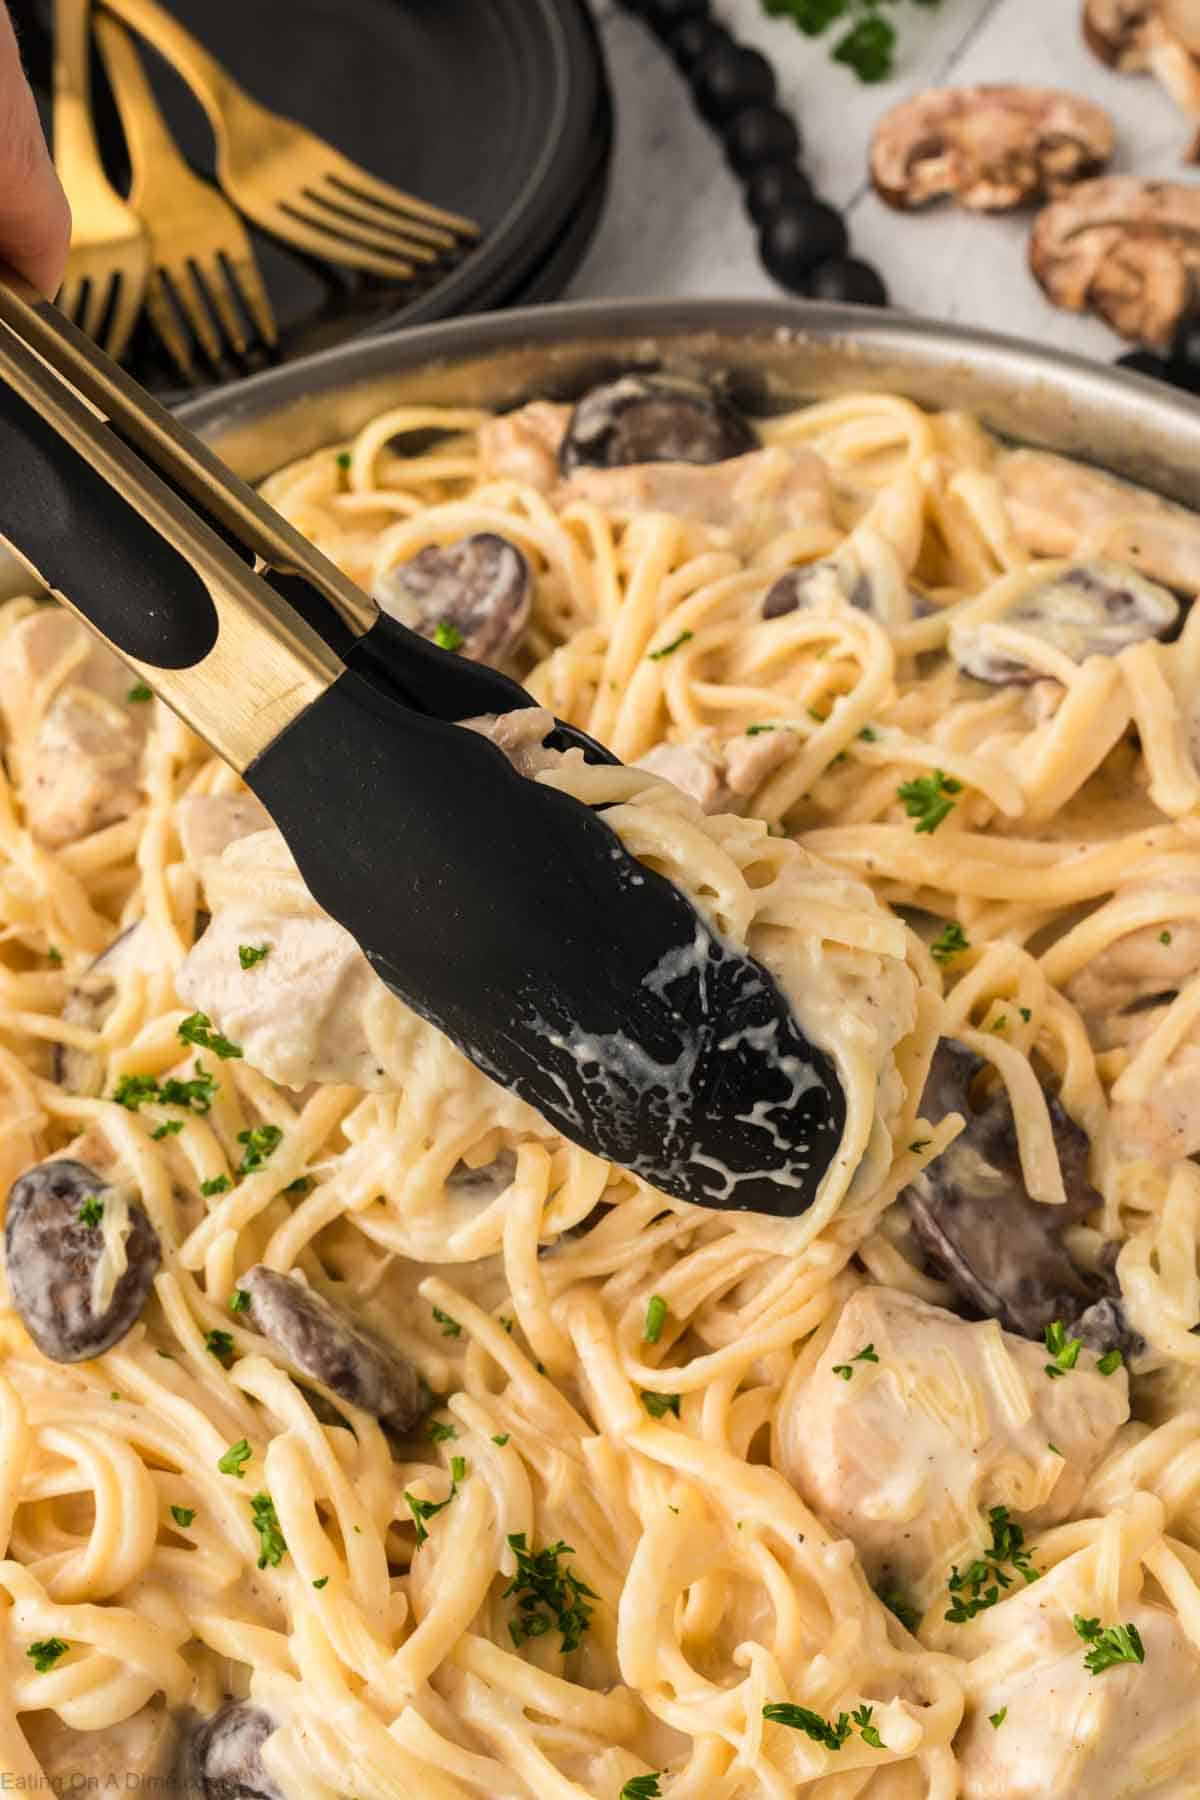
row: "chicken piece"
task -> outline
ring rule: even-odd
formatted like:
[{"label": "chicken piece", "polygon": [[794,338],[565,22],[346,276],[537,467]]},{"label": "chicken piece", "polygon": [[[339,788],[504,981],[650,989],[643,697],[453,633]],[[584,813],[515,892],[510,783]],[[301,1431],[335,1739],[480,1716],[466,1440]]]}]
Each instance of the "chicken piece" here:
[{"label": "chicken piece", "polygon": [[210,857],[219,856],[228,845],[238,839],[269,828],[272,822],[264,806],[250,792],[220,795],[187,795],[179,803],[176,810],[176,822],[185,861],[197,864]]},{"label": "chicken piece", "polygon": [[987,1508],[1001,1504],[1034,1527],[1056,1523],[1074,1511],[1088,1476],[1129,1414],[1127,1376],[1122,1368],[1102,1377],[1090,1352],[1081,1352],[1076,1368],[1056,1380],[1046,1374],[1047,1350],[1003,1331],[995,1320],[972,1324],[900,1291],[871,1286],[850,1297],[817,1364],[784,1397],[778,1420],[778,1464],[819,1515],[852,1540],[872,1584],[901,1591],[923,1609],[945,1581],[950,1564],[968,1562],[983,1542],[982,1517]]},{"label": "chicken piece", "polygon": [[575,500],[586,501],[627,518],[662,511],[706,528],[713,543],[748,555],[781,532],[812,525],[832,525],[830,483],[822,458],[806,447],[772,447],[711,464],[656,462],[607,468],[579,467],[557,490],[556,501],[561,507]]},{"label": "chicken piece", "polygon": [[[1135,1625],[1144,1646],[1145,1663],[1121,1662],[1093,1674],[1086,1666],[1088,1646],[1073,1629],[1072,1618],[1079,1602],[1062,1579],[1069,1565],[1059,1565],[1052,1575],[984,1612],[967,1630],[983,1653],[968,1675],[968,1708],[955,1742],[963,1800],[1192,1800],[1197,1792],[1196,1767],[1200,1738],[1195,1722],[1200,1660],[1173,1613],[1160,1606],[1138,1603],[1120,1620]],[[1097,1610],[1084,1602],[1085,1614]]]},{"label": "chicken piece", "polygon": [[37,843],[57,849],[132,814],[141,803],[140,764],[152,708],[129,696],[137,691],[134,674],[81,624],[58,606],[44,605],[0,634],[0,710],[9,739],[10,765],[29,828]]},{"label": "chicken piece", "polygon": [[160,1699],[153,1699],[120,1723],[92,1731],[80,1731],[67,1726],[53,1710],[23,1714],[21,1727],[39,1763],[48,1789],[54,1792],[134,1790],[143,1785],[164,1790],[172,1788],[178,1735],[177,1724]]},{"label": "chicken piece", "polygon": [[798,741],[795,732],[782,728],[720,741],[711,730],[704,731],[681,743],[657,745],[637,762],[637,766],[665,779],[695,800],[706,814],[744,811],[743,802],[752,796],[793,751]]},{"label": "chicken piece", "polygon": [[535,401],[507,414],[486,421],[479,429],[478,442],[485,478],[515,480],[533,487],[543,494],[550,494],[559,479],[558,454],[573,411],[569,405]]},{"label": "chicken piece", "polygon": [[1200,591],[1200,516],[1140,487],[1067,458],[1040,451],[1021,449],[1000,453],[995,466],[1016,537],[1023,546],[1043,556],[1068,557],[1101,552],[1128,563],[1146,575],[1192,598]]}]

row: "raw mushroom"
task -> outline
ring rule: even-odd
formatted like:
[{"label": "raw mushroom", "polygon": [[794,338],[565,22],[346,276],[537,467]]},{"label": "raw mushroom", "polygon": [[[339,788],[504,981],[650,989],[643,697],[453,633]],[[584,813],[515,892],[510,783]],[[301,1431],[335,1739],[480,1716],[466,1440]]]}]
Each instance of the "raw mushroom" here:
[{"label": "raw mushroom", "polygon": [[1102,169],[1114,153],[1114,130],[1105,111],[1081,98],[1048,89],[1016,86],[989,85],[927,91],[889,110],[878,123],[873,136],[870,164],[875,189],[888,204],[901,209],[915,208],[948,194],[975,210],[1007,210],[1043,193],[1054,195]]},{"label": "raw mushroom", "polygon": [[705,384],[682,377],[656,374],[625,376],[591,390],[576,405],[560,448],[560,466],[565,476],[584,466],[608,468],[652,462],[708,464],[732,459],[756,449],[759,442],[747,422]]},{"label": "raw mushroom", "polygon": [[510,655],[519,642],[530,616],[532,574],[525,556],[514,544],[496,533],[482,531],[443,546],[428,546],[409,561],[389,571],[378,584],[373,595],[383,610],[420,635],[479,662],[497,662]]},{"label": "raw mushroom", "polygon": [[1088,1177],[1088,1139],[1053,1097],[1047,1101],[1067,1199],[1065,1205],[1046,1205],[1029,1197],[1021,1170],[1014,1119],[1006,1090],[996,1087],[974,1107],[971,1090],[986,1064],[957,1040],[944,1039],[937,1046],[921,1104],[920,1115],[934,1125],[951,1111],[963,1114],[965,1130],[904,1191],[914,1236],[973,1314],[997,1318],[1005,1328],[1027,1338],[1041,1338],[1047,1325],[1060,1320],[1071,1332],[1086,1319],[1088,1343],[1097,1348],[1139,1348],[1126,1328],[1113,1281],[1080,1271],[1069,1254],[1061,1234],[1102,1204]]},{"label": "raw mushroom", "polygon": [[211,1717],[197,1732],[191,1744],[191,1770],[205,1800],[286,1800],[264,1767],[260,1750],[278,1726],[268,1712],[248,1702],[229,1705]]},{"label": "raw mushroom", "polygon": [[1029,249],[1030,267],[1051,300],[1062,308],[1099,313],[1121,336],[1166,352],[1195,300],[1200,269],[1200,187],[1114,175],[1086,182],[1041,210],[1033,226]]},{"label": "raw mushroom", "polygon": [[[1126,72],[1150,71],[1186,114],[1200,118],[1200,3],[1196,0],[1085,0],[1082,19],[1084,38],[1095,53],[1110,66]],[[1186,159],[1195,161],[1196,147],[1194,142]]]},{"label": "raw mushroom", "polygon": [[1180,607],[1171,593],[1119,562],[1098,558],[1041,571],[1031,588],[1020,594],[1006,612],[982,619],[967,618],[950,626],[949,651],[964,672],[992,684],[1031,684],[1044,676],[1045,671],[1018,660],[992,642],[989,628],[993,623],[1016,629],[1048,645],[1077,663],[1092,655],[1112,656],[1133,643],[1162,636],[1176,623]]},{"label": "raw mushroom", "polygon": [[[87,1164],[63,1157],[36,1165],[16,1180],[9,1195],[5,1232],[6,1271],[13,1304],[41,1353],[52,1361],[69,1363],[98,1357],[122,1339],[140,1316],[162,1258],[158,1236],[140,1205],[123,1199]],[[79,1214],[93,1200],[105,1210],[98,1222],[89,1223]],[[112,1224],[127,1215],[127,1228],[113,1237]],[[122,1252],[125,1268],[117,1272]]]},{"label": "raw mushroom", "polygon": [[428,1409],[430,1396],[417,1371],[365,1326],[300,1281],[259,1264],[240,1278],[238,1286],[249,1295],[248,1321],[288,1356],[295,1366],[352,1405],[379,1418],[400,1433],[407,1432]]},{"label": "raw mushroom", "polygon": [[[97,957],[68,993],[62,1009],[62,1018],[66,1022],[101,1033],[116,1001],[118,980],[122,972],[133,966],[137,958],[138,937],[143,928],[140,923],[125,930]],[[55,1047],[53,1063],[54,1081],[70,1093],[91,1098],[100,1094],[105,1065],[104,1058],[65,1044]]]}]

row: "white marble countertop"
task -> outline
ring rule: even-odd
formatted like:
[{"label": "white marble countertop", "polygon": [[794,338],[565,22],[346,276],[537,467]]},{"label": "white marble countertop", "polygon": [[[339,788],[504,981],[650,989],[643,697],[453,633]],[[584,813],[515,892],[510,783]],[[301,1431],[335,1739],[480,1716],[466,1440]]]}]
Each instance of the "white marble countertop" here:
[{"label": "white marble countertop", "polygon": [[[1081,41],[1078,0],[945,0],[934,10],[907,4],[894,10],[900,32],[897,70],[888,82],[868,87],[828,57],[831,38],[809,40],[786,20],[768,18],[757,0],[713,0],[713,11],[742,41],[762,49],[776,69],[783,103],[803,134],[805,167],[821,195],[846,213],[854,251],[878,266],[896,306],[942,319],[991,328],[1110,360],[1129,347],[1101,321],[1059,310],[1048,302],[1026,266],[1026,245],[1031,213],[983,216],[941,203],[921,213],[899,214],[878,201],[867,178],[867,148],[875,118],[900,99],[932,86],[1008,81],[1060,87],[1099,102],[1114,118],[1119,138],[1114,170],[1161,178],[1193,180],[1181,158],[1194,130],[1150,76],[1117,74],[1103,66]],[[609,62],[617,109],[617,132],[609,198],[598,232],[566,298],[780,295],[758,260],[754,233],[715,137],[698,118],[682,76],[647,27],[611,0],[594,0]]]}]

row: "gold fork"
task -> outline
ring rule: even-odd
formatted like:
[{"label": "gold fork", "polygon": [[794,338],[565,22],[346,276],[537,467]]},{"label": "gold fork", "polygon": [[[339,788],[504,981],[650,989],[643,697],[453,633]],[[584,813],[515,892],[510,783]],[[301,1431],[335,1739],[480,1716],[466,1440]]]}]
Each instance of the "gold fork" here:
[{"label": "gold fork", "polygon": [[217,179],[239,210],[265,230],[315,256],[399,280],[411,278],[415,263],[429,264],[478,238],[478,227],[468,219],[431,206],[373,176],[303,126],[260,105],[241,89],[225,69],[155,0],[106,0],[107,6],[154,46],[190,85],[208,115],[217,144]]},{"label": "gold fork", "polygon": [[248,346],[243,308],[268,346],[277,342],[276,324],[247,233],[235,211],[221,195],[192,172],[167,129],[130,36],[117,21],[98,15],[93,26],[121,118],[132,171],[129,199],[147,234],[150,262],[144,306],[158,334],[186,379],[195,379],[190,347],[178,317],[181,312],[210,364],[221,370],[222,342],[212,318],[214,314],[236,356],[244,356]]},{"label": "gold fork", "polygon": [[135,213],[117,194],[105,176],[93,130],[90,104],[88,23],[90,0],[55,0],[53,131],[55,163],[72,210],[72,236],[67,267],[57,304],[84,331],[95,340],[108,319],[103,346],[115,360],[123,354],[142,303],[148,260],[146,239]]}]

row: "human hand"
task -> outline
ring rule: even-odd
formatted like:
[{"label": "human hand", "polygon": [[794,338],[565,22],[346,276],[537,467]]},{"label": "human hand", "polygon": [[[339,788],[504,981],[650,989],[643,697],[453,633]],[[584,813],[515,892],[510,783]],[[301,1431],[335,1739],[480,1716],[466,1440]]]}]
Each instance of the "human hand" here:
[{"label": "human hand", "polygon": [[0,257],[50,299],[59,287],[66,261],[70,235],[70,210],[50,157],[31,90],[24,75],[14,32],[4,1],[0,0]]}]

